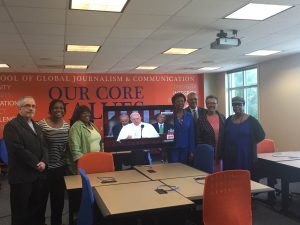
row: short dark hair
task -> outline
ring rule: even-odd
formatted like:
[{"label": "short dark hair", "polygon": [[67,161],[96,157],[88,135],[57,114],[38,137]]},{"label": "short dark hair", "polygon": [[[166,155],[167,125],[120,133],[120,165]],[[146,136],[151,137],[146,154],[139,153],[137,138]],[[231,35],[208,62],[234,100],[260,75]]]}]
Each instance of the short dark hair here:
[{"label": "short dark hair", "polygon": [[91,113],[91,111],[89,107],[85,105],[81,105],[77,107],[74,112],[71,119],[71,123],[70,121],[71,125],[72,125],[79,120],[81,116],[84,112],[88,112]]},{"label": "short dark hair", "polygon": [[53,111],[54,107],[55,104],[58,103],[62,103],[64,108],[64,112],[66,112],[66,105],[62,100],[58,99],[54,99],[50,102],[49,107],[49,113]]},{"label": "short dark hair", "polygon": [[211,99],[216,99],[216,100],[218,104],[218,98],[216,96],[212,95],[208,95],[205,100],[206,103],[208,101],[206,100],[213,98]]},{"label": "short dark hair", "polygon": [[174,104],[177,98],[183,98],[184,100],[184,102],[186,102],[186,98],[184,94],[180,92],[177,93],[173,95],[171,100],[172,102],[172,104]]}]

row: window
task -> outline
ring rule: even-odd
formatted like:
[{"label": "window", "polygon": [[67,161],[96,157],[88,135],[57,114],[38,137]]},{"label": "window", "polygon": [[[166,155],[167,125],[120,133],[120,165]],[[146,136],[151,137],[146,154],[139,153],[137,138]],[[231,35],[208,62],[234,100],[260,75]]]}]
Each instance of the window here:
[{"label": "window", "polygon": [[226,92],[227,100],[227,115],[231,115],[234,113],[231,105],[231,101],[232,97],[239,96],[245,98],[245,112],[253,116],[258,119],[258,89],[257,85],[258,81],[257,68],[248,68],[226,73],[226,86],[227,94]]}]

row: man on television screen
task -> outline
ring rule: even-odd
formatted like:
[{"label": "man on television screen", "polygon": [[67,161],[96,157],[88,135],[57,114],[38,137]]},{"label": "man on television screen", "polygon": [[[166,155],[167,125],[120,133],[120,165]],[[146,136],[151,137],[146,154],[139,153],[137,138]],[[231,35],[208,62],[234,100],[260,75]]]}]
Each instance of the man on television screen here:
[{"label": "man on television screen", "polygon": [[139,113],[137,112],[133,112],[130,116],[131,123],[127,125],[122,128],[118,137],[117,140],[118,141],[125,139],[129,139],[148,138],[152,138],[159,137],[159,135],[155,129],[151,124],[147,123],[141,121],[141,117]]},{"label": "man on television screen", "polygon": [[129,118],[128,114],[121,114],[119,117],[119,123],[117,125],[113,126],[112,131],[114,137],[116,138],[118,137],[121,130],[121,129],[129,123]]}]

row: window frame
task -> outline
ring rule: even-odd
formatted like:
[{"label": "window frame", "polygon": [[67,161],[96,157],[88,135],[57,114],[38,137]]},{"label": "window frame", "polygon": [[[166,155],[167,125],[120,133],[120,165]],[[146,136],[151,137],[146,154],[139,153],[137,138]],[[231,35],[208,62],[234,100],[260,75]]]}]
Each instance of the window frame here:
[{"label": "window frame", "polygon": [[[226,113],[227,117],[231,115],[233,115],[233,111],[231,102],[232,96],[232,91],[238,90],[242,90],[243,92],[243,96],[245,100],[245,113],[248,113],[248,107],[247,90],[251,88],[256,88],[257,98],[257,118],[258,120],[260,116],[259,103],[259,70],[257,65],[253,65],[251,66],[245,67],[229,71],[226,72],[225,77],[225,83],[226,89],[225,87],[226,93],[225,92],[226,102]],[[248,85],[244,84],[246,83],[246,71],[251,70],[256,68],[257,74],[256,72],[257,78],[257,82],[256,84]],[[242,71],[243,75],[243,82],[242,86],[234,87],[232,87],[232,75],[233,73],[237,73]]]}]

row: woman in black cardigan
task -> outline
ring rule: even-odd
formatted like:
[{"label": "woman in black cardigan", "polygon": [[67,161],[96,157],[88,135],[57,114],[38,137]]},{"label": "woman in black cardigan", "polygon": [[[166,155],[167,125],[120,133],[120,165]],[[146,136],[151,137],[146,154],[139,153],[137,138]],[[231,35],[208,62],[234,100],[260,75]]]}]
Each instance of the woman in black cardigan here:
[{"label": "woman in black cardigan", "polygon": [[207,96],[205,101],[207,110],[199,116],[197,121],[196,134],[196,144],[206,144],[210,145],[214,148],[215,154],[214,161],[214,171],[216,172],[222,170],[221,154],[220,154],[223,143],[224,129],[225,119],[224,115],[217,111],[218,99],[216,96],[211,95]]}]

